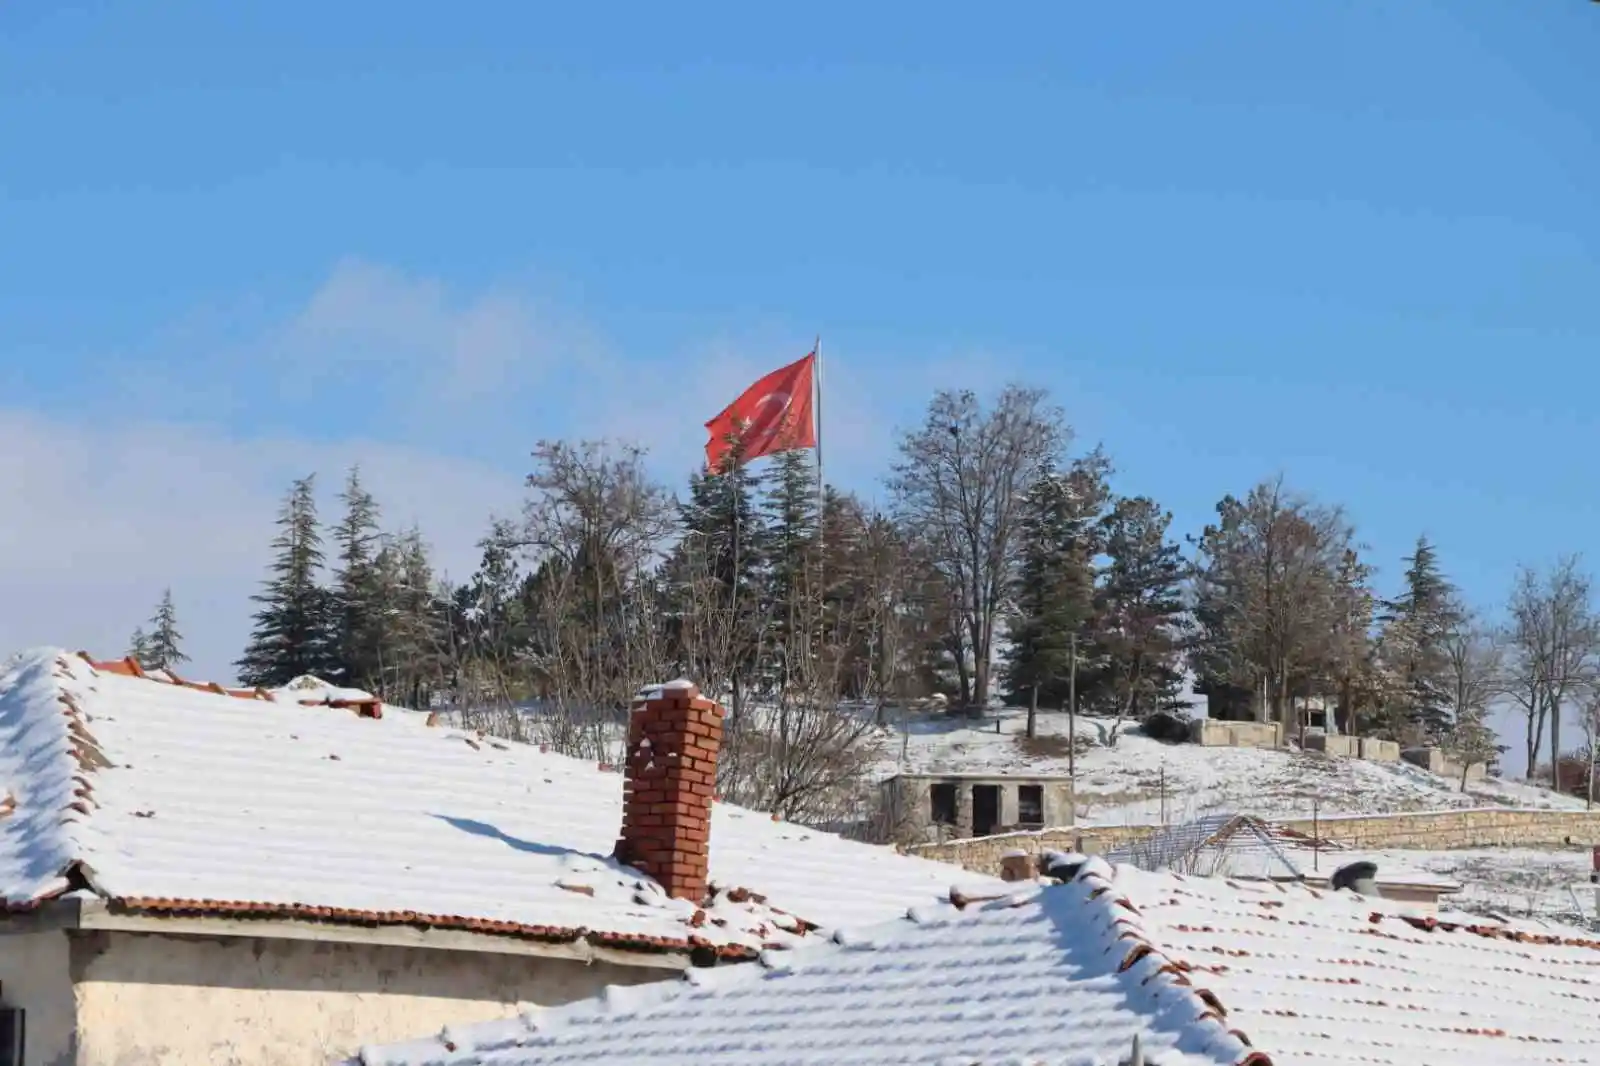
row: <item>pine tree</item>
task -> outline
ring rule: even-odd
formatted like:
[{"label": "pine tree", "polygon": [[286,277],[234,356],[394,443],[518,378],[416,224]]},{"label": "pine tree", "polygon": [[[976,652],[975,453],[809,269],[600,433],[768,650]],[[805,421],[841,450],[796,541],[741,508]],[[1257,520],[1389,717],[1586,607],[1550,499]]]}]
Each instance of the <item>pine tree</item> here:
[{"label": "pine tree", "polygon": [[469,581],[455,591],[455,614],[460,620],[455,635],[460,656],[479,684],[497,696],[510,699],[512,663],[529,648],[530,634],[524,592],[527,580],[517,562],[516,549],[519,534],[510,522],[499,519],[478,545],[482,551],[481,562]]},{"label": "pine tree", "polygon": [[181,651],[182,635],[178,628],[174,603],[170,588],[165,590],[150,624],[152,628],[145,646],[146,657],[140,659],[141,665],[148,669],[170,670],[180,663],[188,661],[188,656]]},{"label": "pine tree", "polygon": [[744,684],[757,663],[764,606],[763,556],[769,538],[758,507],[758,482],[734,452],[719,473],[697,473],[691,477],[689,499],[680,509],[681,537],[668,568],[668,588],[676,592],[677,602],[670,631],[679,636],[684,630],[684,612],[711,610],[723,631],[715,639],[721,664],[701,663],[699,676],[725,671],[736,683],[734,704],[742,706]]},{"label": "pine tree", "polygon": [[770,619],[767,642],[780,675],[772,680],[781,688],[788,685],[798,665],[793,657],[811,655],[818,619],[813,608],[818,577],[817,538],[817,502],[815,468],[809,453],[803,451],[791,451],[776,454],[761,485],[763,531],[762,551],[767,563],[763,614]]},{"label": "pine tree", "polygon": [[338,566],[329,595],[335,630],[333,637],[336,666],[331,679],[353,687],[373,685],[379,669],[379,657],[384,639],[384,616],[379,609],[375,556],[380,537],[377,503],[361,483],[359,469],[352,466],[340,498],[346,513],[333,531]]},{"label": "pine tree", "polygon": [[1026,693],[1029,708],[1027,736],[1034,737],[1041,689],[1052,688],[1070,669],[1071,643],[1088,612],[1088,587],[1081,579],[1066,534],[1070,505],[1065,480],[1048,471],[1030,489],[1021,517],[1021,560],[1013,591],[1012,611],[1007,621],[1007,645],[1002,654],[1002,678],[1014,697]]},{"label": "pine tree", "polygon": [[1463,620],[1455,588],[1441,572],[1434,547],[1425,536],[1419,537],[1413,554],[1407,558],[1402,595],[1384,605],[1381,639],[1382,659],[1390,687],[1391,731],[1401,721],[1415,727],[1428,739],[1436,740],[1447,734],[1451,720],[1449,687],[1447,676],[1449,664],[1448,641]]},{"label": "pine tree", "polygon": [[1185,608],[1182,585],[1187,568],[1178,545],[1167,537],[1172,518],[1147,497],[1120,498],[1104,521],[1106,563],[1097,589],[1092,641],[1095,658],[1101,661],[1120,719],[1176,706],[1182,679],[1179,662],[1185,627]]},{"label": "pine tree", "polygon": [[1098,522],[1108,494],[1105,484],[1110,464],[1099,450],[1075,462],[1064,475],[1049,465],[1038,472],[1024,502],[1020,523],[1021,559],[1012,589],[1012,608],[1008,622],[1008,647],[1002,658],[1003,677],[1014,698],[1025,694],[1029,701],[1028,736],[1036,731],[1035,715],[1040,699],[1060,707],[1068,697],[1073,639],[1084,630],[1094,611],[1094,562],[1102,544]]},{"label": "pine tree", "polygon": [[150,659],[150,645],[149,638],[142,626],[135,628],[130,639],[126,657],[137,661],[143,668]]},{"label": "pine tree", "polygon": [[426,707],[443,675],[443,652],[446,645],[443,624],[447,607],[437,588],[427,546],[418,529],[412,528],[382,548],[374,565],[380,575],[373,605],[389,619],[379,652],[381,669],[380,695],[411,706]]},{"label": "pine tree", "polygon": [[303,674],[323,675],[333,672],[328,595],[316,582],[323,561],[322,542],[318,527],[314,490],[315,474],[296,480],[286,498],[277,521],[279,532],[271,544],[277,555],[262,591],[251,598],[258,605],[250,641],[237,665],[242,683],[265,687],[278,687]]}]

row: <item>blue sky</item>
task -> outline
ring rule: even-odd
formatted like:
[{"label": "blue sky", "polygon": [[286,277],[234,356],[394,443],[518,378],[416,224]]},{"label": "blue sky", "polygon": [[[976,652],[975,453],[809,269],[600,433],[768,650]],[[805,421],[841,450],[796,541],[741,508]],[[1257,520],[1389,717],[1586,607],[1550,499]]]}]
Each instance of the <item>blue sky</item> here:
[{"label": "blue sky", "polygon": [[244,595],[260,574],[271,509],[291,473],[362,460],[399,521],[420,520],[454,571],[465,570],[489,510],[515,507],[528,448],[539,436],[610,435],[641,438],[675,478],[695,460],[705,421],[749,378],[824,340],[832,475],[871,496],[898,427],[913,421],[934,387],[1023,380],[1052,387],[1086,444],[1102,440],[1118,463],[1121,490],[1154,494],[1194,531],[1219,497],[1281,470],[1295,486],[1348,507],[1390,581],[1418,533],[1433,536],[1451,573],[1486,607],[1500,602],[1517,564],[1587,549],[1596,520],[1593,411],[1600,382],[1600,10],[1587,3],[1286,4],[1280,1],[1202,5],[967,4],[609,5],[357,3],[5,5],[0,14],[0,470],[13,505],[3,581],[38,609],[3,632],[11,642],[118,643],[169,581],[191,619],[198,669],[222,674],[244,635]]}]

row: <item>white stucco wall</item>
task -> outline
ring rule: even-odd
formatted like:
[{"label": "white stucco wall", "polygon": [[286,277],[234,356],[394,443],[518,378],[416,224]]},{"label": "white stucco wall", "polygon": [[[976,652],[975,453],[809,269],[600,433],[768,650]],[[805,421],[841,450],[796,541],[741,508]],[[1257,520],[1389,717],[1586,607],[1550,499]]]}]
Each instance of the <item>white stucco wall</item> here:
[{"label": "white stucco wall", "polygon": [[26,1011],[25,1066],[74,1066],[74,993],[70,974],[68,942],[65,934],[57,930],[0,934],[0,993],[6,1006],[19,1007]]},{"label": "white stucco wall", "polygon": [[103,931],[73,936],[70,956],[78,1000],[79,1066],[323,1066],[367,1043],[422,1037],[449,1024],[507,1017],[526,1004],[553,1004],[596,995],[605,985],[671,979],[672,972],[535,957],[443,950],[234,937],[205,938]]}]

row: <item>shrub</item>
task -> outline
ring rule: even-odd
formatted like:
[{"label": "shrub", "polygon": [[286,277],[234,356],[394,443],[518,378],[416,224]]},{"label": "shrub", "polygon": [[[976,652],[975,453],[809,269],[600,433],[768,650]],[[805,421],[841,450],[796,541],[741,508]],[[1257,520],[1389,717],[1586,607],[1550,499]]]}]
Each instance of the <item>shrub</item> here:
[{"label": "shrub", "polygon": [[1144,734],[1156,740],[1174,743],[1187,741],[1189,735],[1190,721],[1188,716],[1176,711],[1168,710],[1157,710],[1144,718],[1141,727]]}]

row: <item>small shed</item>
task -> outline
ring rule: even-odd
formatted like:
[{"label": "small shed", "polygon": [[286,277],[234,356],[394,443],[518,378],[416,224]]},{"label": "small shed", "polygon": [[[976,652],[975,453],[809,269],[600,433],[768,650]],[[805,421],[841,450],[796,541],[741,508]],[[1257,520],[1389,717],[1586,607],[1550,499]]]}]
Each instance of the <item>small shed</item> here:
[{"label": "small shed", "polygon": [[930,834],[963,839],[1015,831],[1072,825],[1074,821],[1072,778],[1065,775],[1020,775],[969,773],[904,773],[888,779],[882,783],[884,806],[892,825],[929,829]]}]

